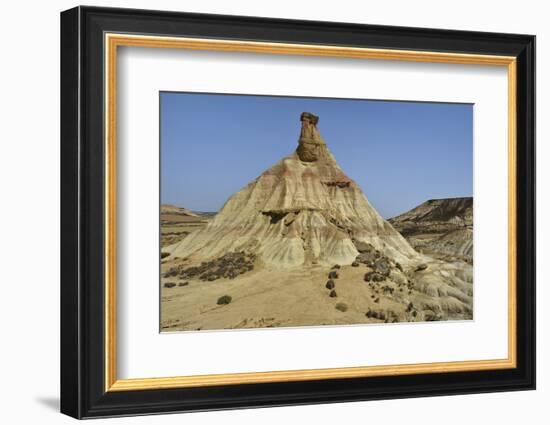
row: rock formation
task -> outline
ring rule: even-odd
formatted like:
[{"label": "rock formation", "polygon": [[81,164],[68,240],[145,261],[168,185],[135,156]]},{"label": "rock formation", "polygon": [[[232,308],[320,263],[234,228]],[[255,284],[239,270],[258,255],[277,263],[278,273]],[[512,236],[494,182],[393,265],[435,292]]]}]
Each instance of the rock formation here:
[{"label": "rock formation", "polygon": [[473,254],[473,200],[470,196],[462,198],[434,199],[427,201],[407,212],[388,220],[411,244],[416,249],[431,255],[448,255],[461,257],[471,262]]},{"label": "rock formation", "polygon": [[[301,115],[301,129],[296,150],[278,162],[229,198],[218,214],[198,227],[188,227],[189,234],[179,241],[163,248],[161,264],[161,330],[165,331],[331,325],[344,324],[411,322],[441,320],[467,320],[473,318],[473,266],[457,256],[437,255],[415,251],[403,236],[372,207],[357,184],[342,171],[319,132],[317,116],[306,112]],[[433,201],[393,220],[409,240],[416,242],[405,229],[415,229],[422,223],[430,224],[422,231],[429,236],[434,229],[460,231],[471,229],[471,202],[457,200],[445,202]],[[161,228],[172,233],[172,223]]]},{"label": "rock formation", "polygon": [[395,261],[405,264],[418,258],[418,254],[398,232],[375,211],[357,184],[344,173],[329,150],[317,127],[320,118],[305,111],[301,116],[301,130],[296,151],[275,164],[241,190],[231,196],[217,215],[208,225],[174,245],[164,248],[175,258],[215,259],[229,252],[241,251],[255,254],[263,263],[278,268],[288,268],[301,266],[305,264],[350,265],[359,254],[358,244],[367,243]]}]

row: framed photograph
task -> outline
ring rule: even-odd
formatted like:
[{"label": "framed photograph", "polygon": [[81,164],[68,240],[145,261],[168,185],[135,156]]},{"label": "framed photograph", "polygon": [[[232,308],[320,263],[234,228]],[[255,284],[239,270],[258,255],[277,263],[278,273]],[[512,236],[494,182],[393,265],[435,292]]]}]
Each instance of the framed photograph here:
[{"label": "framed photograph", "polygon": [[79,418],[535,389],[535,75],[535,36],[87,7],[78,7],[61,13],[61,190],[62,194],[61,369],[61,412]]}]

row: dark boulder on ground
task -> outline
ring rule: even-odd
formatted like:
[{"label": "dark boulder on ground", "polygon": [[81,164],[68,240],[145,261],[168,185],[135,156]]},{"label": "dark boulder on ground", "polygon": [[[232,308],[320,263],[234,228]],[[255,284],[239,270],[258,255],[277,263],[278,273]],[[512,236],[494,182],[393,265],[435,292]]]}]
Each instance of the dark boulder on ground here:
[{"label": "dark boulder on ground", "polygon": [[415,272],[426,270],[429,267],[425,264],[420,264],[420,266],[419,264],[415,270]]},{"label": "dark boulder on ground", "polygon": [[333,280],[331,279],[329,280],[328,280],[326,284],[326,288],[330,290],[330,289],[334,289],[335,288],[335,284]]},{"label": "dark boulder on ground", "polygon": [[348,306],[344,303],[337,303],[335,306],[336,309],[342,312],[344,312],[348,310]]},{"label": "dark boulder on ground", "polygon": [[339,275],[337,271],[331,271],[328,276],[331,279],[335,279],[339,277]]},{"label": "dark boulder on ground", "polygon": [[332,299],[333,298],[337,297],[337,294],[335,290],[334,289],[332,290],[331,291],[329,295]]},{"label": "dark boulder on ground", "polygon": [[391,269],[391,264],[389,260],[385,257],[381,257],[377,259],[376,259],[373,265],[373,267],[374,271],[384,276],[389,276]]},{"label": "dark boulder on ground", "polygon": [[172,282],[168,282],[164,284],[164,287],[167,288],[172,288],[176,286],[176,283]]},{"label": "dark boulder on ground", "polygon": [[377,257],[376,256],[374,252],[367,252],[359,254],[356,258],[355,261],[369,266],[373,264]]},{"label": "dark boulder on ground", "polygon": [[370,271],[364,275],[364,280],[367,282],[381,282],[385,280],[385,276],[379,273],[374,271]]},{"label": "dark boulder on ground", "polygon": [[364,242],[360,241],[354,241],[354,244],[358,252],[359,251],[361,253],[369,252],[373,252],[377,250],[369,243]]},{"label": "dark boulder on ground", "polygon": [[219,305],[225,305],[229,304],[232,300],[232,297],[228,295],[221,296],[223,297],[218,298],[217,303]]},{"label": "dark boulder on ground", "polygon": [[374,310],[370,309],[366,312],[365,316],[369,318],[372,318],[380,320],[386,320],[386,313],[380,310]]}]

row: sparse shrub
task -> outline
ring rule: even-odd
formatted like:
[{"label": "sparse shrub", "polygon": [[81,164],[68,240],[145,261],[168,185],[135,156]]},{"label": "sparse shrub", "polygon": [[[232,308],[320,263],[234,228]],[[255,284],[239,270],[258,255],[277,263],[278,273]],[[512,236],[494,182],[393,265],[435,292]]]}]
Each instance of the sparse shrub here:
[{"label": "sparse shrub", "polygon": [[232,300],[232,297],[228,295],[225,295],[218,298],[217,303],[219,305],[225,305],[229,304]]},{"label": "sparse shrub", "polygon": [[175,271],[182,279],[191,278],[197,278],[204,281],[211,281],[224,278],[233,279],[239,275],[254,270],[255,255],[240,251],[238,252],[230,252],[217,259],[209,261],[203,261],[200,265],[185,268],[181,266]]},{"label": "sparse shrub", "polygon": [[331,279],[329,279],[326,284],[326,288],[330,290],[330,289],[334,289],[335,288],[335,284],[333,280]]},{"label": "sparse shrub", "polygon": [[328,276],[331,279],[335,279],[339,277],[338,272],[336,271],[331,271]]},{"label": "sparse shrub", "polygon": [[352,267],[358,267],[359,265],[360,264],[356,261],[355,261],[351,263]]},{"label": "sparse shrub", "polygon": [[337,303],[335,307],[338,310],[342,312],[343,312],[347,311],[348,307],[345,303]]},{"label": "sparse shrub", "polygon": [[333,288],[329,294],[330,297],[333,298],[337,297],[337,294],[335,290]]},{"label": "sparse shrub", "polygon": [[172,288],[176,286],[176,283],[172,282],[166,282],[164,285],[165,288]]},{"label": "sparse shrub", "polygon": [[183,282],[181,282],[177,285],[181,287],[189,285],[189,282],[187,281]]},{"label": "sparse shrub", "polygon": [[332,269],[340,269],[340,265],[337,264],[333,266]]},{"label": "sparse shrub", "polygon": [[169,256],[171,254],[167,252],[161,252],[161,259],[163,259]]}]

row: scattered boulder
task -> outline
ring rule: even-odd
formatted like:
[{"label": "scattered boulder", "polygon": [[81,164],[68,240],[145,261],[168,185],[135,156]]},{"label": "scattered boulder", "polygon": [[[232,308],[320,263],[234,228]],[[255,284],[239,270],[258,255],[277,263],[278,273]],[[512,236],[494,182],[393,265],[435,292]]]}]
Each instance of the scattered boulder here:
[{"label": "scattered boulder", "polygon": [[224,295],[219,298],[218,297],[217,304],[220,305],[225,305],[229,304],[232,300],[232,297],[228,295]]},{"label": "scattered boulder", "polygon": [[328,276],[329,279],[335,279],[339,277],[338,272],[336,271],[331,271]]},{"label": "scattered boulder", "polygon": [[330,297],[333,298],[337,297],[337,294],[335,290],[333,288],[329,294]]},{"label": "scattered boulder", "polygon": [[366,312],[365,316],[369,318],[372,318],[385,321],[386,319],[386,315],[383,311],[379,310],[374,310],[370,309]]},{"label": "scattered boulder", "polygon": [[391,264],[389,260],[385,257],[381,257],[377,259],[376,259],[373,265],[373,269],[378,273],[384,276],[389,276],[391,269]]},{"label": "scattered boulder", "polygon": [[167,288],[172,288],[176,286],[176,283],[172,282],[168,282],[164,284],[164,287]]},{"label": "scattered boulder", "polygon": [[424,264],[420,264],[420,266],[419,264],[415,270],[415,272],[426,270],[428,267],[428,265]]},{"label": "scattered boulder", "polygon": [[362,241],[358,241],[354,240],[354,243],[357,250],[358,251],[361,253],[369,252],[373,252],[377,250],[369,243],[364,242]]},{"label": "scattered boulder", "polygon": [[363,264],[370,266],[373,264],[376,259],[375,253],[373,252],[366,252],[358,255],[355,260],[356,261]]},{"label": "scattered boulder", "polygon": [[333,266],[332,269],[340,269],[340,265],[337,264]]},{"label": "scattered boulder", "polygon": [[326,288],[330,290],[335,288],[335,284],[333,280],[331,279],[329,279],[326,284]]},{"label": "scattered boulder", "polygon": [[342,312],[344,312],[348,310],[348,306],[344,303],[337,303],[335,306],[336,309]]},{"label": "scattered boulder", "polygon": [[386,285],[382,287],[382,290],[384,294],[393,294],[395,289],[396,288],[391,287],[387,285]]},{"label": "scattered boulder", "polygon": [[161,252],[161,259],[163,259],[171,255],[169,254],[171,253],[166,252]]},{"label": "scattered boulder", "polygon": [[165,272],[164,277],[174,277],[178,275],[178,269],[174,267]]},{"label": "scattered boulder", "polygon": [[385,280],[385,276],[379,273],[374,271],[369,271],[371,272],[367,272],[364,276],[364,281],[369,282],[381,282]]},{"label": "scattered boulder", "polygon": [[177,285],[180,287],[186,286],[189,285],[189,282],[187,281],[183,282],[181,282]]},{"label": "scattered boulder", "polygon": [[359,265],[360,264],[356,261],[352,262],[351,266],[354,267],[358,267]]}]

